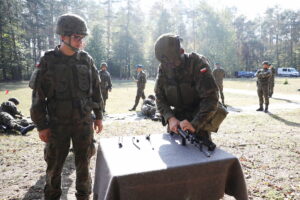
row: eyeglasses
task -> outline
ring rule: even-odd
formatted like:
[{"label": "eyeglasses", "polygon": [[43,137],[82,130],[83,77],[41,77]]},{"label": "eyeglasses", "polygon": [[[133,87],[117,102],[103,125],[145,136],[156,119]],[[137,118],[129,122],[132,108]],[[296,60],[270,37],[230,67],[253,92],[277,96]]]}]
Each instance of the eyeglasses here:
[{"label": "eyeglasses", "polygon": [[85,37],[86,36],[75,35],[71,35],[71,39],[72,37],[75,41],[79,42],[82,41]]}]

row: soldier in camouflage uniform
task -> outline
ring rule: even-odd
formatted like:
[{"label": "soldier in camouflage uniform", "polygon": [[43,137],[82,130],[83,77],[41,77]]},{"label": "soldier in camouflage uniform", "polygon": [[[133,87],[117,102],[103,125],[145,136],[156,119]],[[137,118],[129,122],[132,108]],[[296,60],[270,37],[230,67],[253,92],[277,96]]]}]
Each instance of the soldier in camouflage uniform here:
[{"label": "soldier in camouflage uniform", "polygon": [[18,106],[19,102],[16,98],[9,98],[8,101],[2,103],[1,106],[1,110],[8,113],[15,118],[21,118],[22,116],[21,112],[17,109],[17,104]]},{"label": "soldier in camouflage uniform", "polygon": [[156,109],[156,105],[155,101],[156,99],[154,95],[149,95],[148,98],[146,98],[143,102],[141,110],[142,114],[147,117],[152,119],[153,118],[155,117]]},{"label": "soldier in camouflage uniform", "polygon": [[137,109],[136,108],[139,102],[140,98],[145,99],[145,96],[144,91],[147,79],[146,76],[145,72],[143,70],[143,66],[139,64],[137,66],[136,64],[137,73],[138,71],[137,80],[137,92],[135,100],[135,104],[134,105],[129,111],[133,111]]},{"label": "soldier in camouflage uniform", "polygon": [[22,135],[26,135],[27,133],[28,132],[34,129],[35,126],[30,124],[29,124],[26,126],[23,125],[22,121],[16,119],[11,115],[8,113],[1,110],[1,107],[0,109],[0,123],[1,129],[5,132],[8,130],[19,131]]},{"label": "soldier in camouflage uniform", "polygon": [[[33,90],[32,96],[31,115],[33,121],[36,125],[39,132],[40,139],[46,143],[44,153],[44,157],[47,164],[46,177],[46,184],[44,190],[45,200],[59,200],[62,192],[61,187],[61,176],[63,165],[68,154],[71,140],[74,151],[76,171],[76,198],[79,200],[88,200],[91,193],[91,185],[92,181],[89,171],[90,158],[95,154],[95,147],[93,141],[93,127],[97,134],[102,131],[102,107],[103,103],[100,86],[100,79],[93,61],[87,52],[80,50],[83,38],[88,34],[86,23],[81,17],[71,14],[66,14],[59,17],[57,22],[56,33],[60,35],[61,43],[53,50],[48,51],[41,59],[40,63],[33,73],[29,85]],[[95,120],[92,119],[91,110],[95,115]]]},{"label": "soldier in camouflage uniform", "polygon": [[103,112],[107,112],[105,110],[106,105],[106,101],[108,98],[108,92],[111,92],[112,88],[111,78],[110,74],[107,70],[107,63],[103,62],[101,65],[100,69],[101,69],[99,73],[101,82],[101,90],[103,101]]},{"label": "soldier in camouflage uniform", "polygon": [[16,122],[22,126],[27,127],[25,126],[33,125],[31,121],[25,118],[24,117],[20,111],[19,111],[17,107],[19,104],[19,100],[16,98],[9,98],[8,101],[2,103],[1,106],[1,110],[9,114],[14,118]]},{"label": "soldier in camouflage uniform", "polygon": [[[259,99],[259,107],[257,110],[257,111],[261,111],[268,112],[269,100],[269,80],[271,76],[272,73],[270,69],[269,68],[269,63],[266,61],[265,61],[261,64],[263,65],[263,69],[259,69],[256,73],[257,81],[257,91]],[[263,108],[263,103],[265,103],[265,111]]]},{"label": "soldier in camouflage uniform", "polygon": [[213,75],[215,79],[217,85],[219,89],[220,95],[222,100],[222,104],[225,105],[224,101],[223,86],[223,80],[225,76],[225,70],[221,67],[220,63],[216,63],[216,67],[213,71]]},{"label": "soldier in camouflage uniform", "polygon": [[161,113],[163,120],[163,124],[168,124],[168,130],[172,132],[178,133],[178,128],[189,131],[203,137],[211,140],[209,130],[205,128],[206,124],[213,118],[218,108],[218,88],[213,77],[208,60],[203,56],[195,53],[187,54],[181,46],[181,40],[179,36],[170,34],[164,34],[158,38],[155,44],[155,56],[160,62],[157,79],[155,86],[155,91],[158,111]]},{"label": "soldier in camouflage uniform", "polygon": [[275,79],[276,71],[274,67],[273,67],[270,63],[269,68],[271,71],[271,75],[269,81],[269,97],[272,97],[274,90],[275,83]]}]

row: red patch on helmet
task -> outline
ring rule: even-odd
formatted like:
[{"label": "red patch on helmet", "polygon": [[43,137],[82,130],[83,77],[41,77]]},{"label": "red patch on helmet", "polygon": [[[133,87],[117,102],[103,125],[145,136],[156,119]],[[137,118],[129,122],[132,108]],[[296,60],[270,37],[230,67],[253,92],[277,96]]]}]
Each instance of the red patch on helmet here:
[{"label": "red patch on helmet", "polygon": [[207,68],[203,68],[199,71],[202,73],[203,73],[207,72]]},{"label": "red patch on helmet", "polygon": [[36,68],[40,68],[41,64],[39,63],[37,63],[36,66]]}]

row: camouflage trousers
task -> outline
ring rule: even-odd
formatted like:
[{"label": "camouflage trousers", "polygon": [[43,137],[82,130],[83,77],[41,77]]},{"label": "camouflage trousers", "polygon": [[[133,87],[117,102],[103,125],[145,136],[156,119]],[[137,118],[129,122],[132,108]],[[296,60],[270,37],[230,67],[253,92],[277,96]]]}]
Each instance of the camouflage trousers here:
[{"label": "camouflage trousers", "polygon": [[144,88],[139,88],[138,87],[137,92],[135,100],[135,103],[133,107],[134,108],[136,108],[139,102],[140,98],[142,98],[144,100],[146,98],[144,92]]},{"label": "camouflage trousers", "polygon": [[105,88],[101,88],[101,92],[103,99],[103,108],[105,112],[106,102],[107,98],[108,100],[108,89]]},{"label": "camouflage trousers", "polygon": [[218,83],[216,82],[219,89],[219,91],[221,98],[223,105],[224,103],[224,99],[223,88],[223,84],[222,83]]},{"label": "camouflage trousers", "polygon": [[21,120],[17,120],[12,117],[14,116],[12,116],[8,113],[4,112],[0,112],[0,124],[5,126],[10,129],[15,129],[13,130],[21,131],[22,127],[23,128],[21,123],[23,122]]},{"label": "camouflage trousers", "polygon": [[275,85],[274,81],[270,81],[269,84],[269,96],[271,97],[273,95],[274,89],[274,85]]},{"label": "camouflage trousers", "polygon": [[93,134],[92,123],[81,123],[79,124],[71,124],[63,125],[61,124],[51,125],[51,136],[49,141],[46,145],[44,151],[44,158],[47,164],[46,177],[46,184],[44,190],[45,196],[45,200],[59,200],[62,192],[61,187],[61,175],[64,163],[69,152],[70,142],[72,141],[73,148],[75,156],[76,176],[76,196],[78,200],[88,200],[91,193],[91,183],[92,185],[91,177],[89,171],[90,158],[95,154],[95,147],[93,141]]},{"label": "camouflage trousers", "polygon": [[263,85],[265,86],[261,86],[257,88],[257,92],[259,99],[259,105],[262,106],[264,102],[267,105],[269,105],[269,86],[267,85]]}]

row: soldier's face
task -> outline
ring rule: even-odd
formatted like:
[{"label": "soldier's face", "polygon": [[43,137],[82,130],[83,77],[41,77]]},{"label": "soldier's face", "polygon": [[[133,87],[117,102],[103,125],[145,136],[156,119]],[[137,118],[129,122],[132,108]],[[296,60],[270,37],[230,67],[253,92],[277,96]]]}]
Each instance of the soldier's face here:
[{"label": "soldier's face", "polygon": [[138,67],[137,69],[137,73],[138,72],[142,71],[142,68]]},{"label": "soldier's face", "polygon": [[107,68],[106,66],[102,66],[101,69],[102,70],[104,71],[108,69]]},{"label": "soldier's face", "polygon": [[265,64],[263,66],[264,69],[269,68],[269,65]]},{"label": "soldier's face", "polygon": [[69,44],[70,45],[75,48],[80,49],[83,47],[85,35],[82,35],[74,34],[70,36],[61,36],[61,38],[64,42]]},{"label": "soldier's face", "polygon": [[72,35],[71,36],[71,45],[74,47],[79,49],[80,48],[83,46],[83,42],[84,42],[85,35],[82,35],[74,34]]}]

